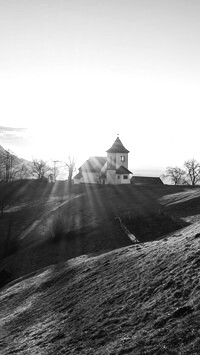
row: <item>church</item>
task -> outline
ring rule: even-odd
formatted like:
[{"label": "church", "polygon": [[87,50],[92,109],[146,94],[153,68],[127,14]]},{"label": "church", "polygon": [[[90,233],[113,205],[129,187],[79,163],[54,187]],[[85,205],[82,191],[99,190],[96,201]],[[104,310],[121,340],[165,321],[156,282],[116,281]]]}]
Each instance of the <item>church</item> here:
[{"label": "church", "polygon": [[107,157],[91,157],[77,170],[79,170],[78,174],[74,178],[74,184],[86,183],[95,184],[130,184],[130,175],[132,172],[128,170],[128,155],[129,151],[125,148],[118,136],[111,147],[111,148],[107,150]]}]

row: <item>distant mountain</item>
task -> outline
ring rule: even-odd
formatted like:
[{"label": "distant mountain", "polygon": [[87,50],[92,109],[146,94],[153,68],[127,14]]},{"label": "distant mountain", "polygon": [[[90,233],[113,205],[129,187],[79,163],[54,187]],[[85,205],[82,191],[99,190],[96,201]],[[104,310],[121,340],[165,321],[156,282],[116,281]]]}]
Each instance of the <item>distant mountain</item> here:
[{"label": "distant mountain", "polygon": [[24,164],[22,163],[27,164],[31,162],[23,158],[20,158],[11,151],[5,150],[0,144],[0,159],[6,157],[9,152],[13,157],[15,159],[15,163],[20,164]]},{"label": "distant mountain", "polygon": [[5,150],[0,144],[0,180],[4,180],[9,181],[18,178],[22,178],[22,174],[24,178],[25,177],[29,177],[30,173],[29,173],[31,165],[31,162],[22,158],[20,158],[12,152]]},{"label": "distant mountain", "polygon": [[3,162],[5,157],[6,157],[7,153],[7,152],[0,144],[0,164]]},{"label": "distant mountain", "polygon": [[158,169],[151,169],[153,170],[149,169],[148,170],[146,169],[130,169],[133,173],[134,176],[138,176],[155,177],[159,177],[163,175],[164,174],[164,170]]},{"label": "distant mountain", "polygon": [[7,151],[0,145],[0,157],[2,155],[6,155]]}]

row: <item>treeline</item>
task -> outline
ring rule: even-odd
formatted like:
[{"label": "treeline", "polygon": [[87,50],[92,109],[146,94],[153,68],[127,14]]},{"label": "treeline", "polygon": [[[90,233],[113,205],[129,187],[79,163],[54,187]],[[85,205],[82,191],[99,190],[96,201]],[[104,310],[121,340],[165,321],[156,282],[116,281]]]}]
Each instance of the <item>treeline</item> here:
[{"label": "treeline", "polygon": [[54,161],[48,162],[42,159],[33,159],[32,161],[28,161],[23,159],[18,158],[16,155],[9,151],[4,150],[1,146],[0,155],[0,182],[8,182],[16,180],[27,179],[35,179],[44,180],[50,178],[51,182],[55,181],[58,176],[62,173],[62,174],[66,175],[66,179],[71,182],[73,174],[76,170],[75,163],[75,159],[70,157],[65,161]]},{"label": "treeline", "polygon": [[0,181],[10,182],[10,181],[27,178],[30,177],[30,162],[24,160],[19,158],[14,154],[12,152],[1,149],[0,160]]},{"label": "treeline", "polygon": [[180,185],[185,184],[194,186],[199,184],[200,182],[200,162],[194,159],[191,159],[184,162],[183,167],[167,167],[166,172],[163,177],[166,178],[170,178],[171,182],[175,185]]}]

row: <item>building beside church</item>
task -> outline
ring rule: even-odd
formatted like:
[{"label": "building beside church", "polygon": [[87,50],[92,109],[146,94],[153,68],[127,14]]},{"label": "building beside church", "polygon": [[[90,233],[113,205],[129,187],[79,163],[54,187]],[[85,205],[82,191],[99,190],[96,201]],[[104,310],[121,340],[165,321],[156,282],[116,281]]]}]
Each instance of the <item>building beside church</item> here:
[{"label": "building beside church", "polygon": [[129,176],[133,173],[128,170],[128,155],[129,151],[125,148],[118,136],[111,148],[107,150],[107,157],[91,157],[77,170],[79,170],[78,174],[74,178],[74,184],[86,183],[95,184],[130,184],[130,180]]},{"label": "building beside church", "polygon": [[158,186],[160,185],[164,185],[163,182],[160,177],[144,176],[132,176],[131,180],[130,181],[131,184],[136,185],[154,185]]}]

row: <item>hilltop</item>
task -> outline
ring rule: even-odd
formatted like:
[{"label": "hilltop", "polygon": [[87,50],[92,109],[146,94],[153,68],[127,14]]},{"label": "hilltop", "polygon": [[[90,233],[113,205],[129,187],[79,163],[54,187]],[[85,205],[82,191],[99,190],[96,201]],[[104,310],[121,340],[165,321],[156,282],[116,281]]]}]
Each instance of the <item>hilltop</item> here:
[{"label": "hilltop", "polygon": [[[68,221],[68,229],[65,242],[48,244],[39,223],[31,233],[25,234],[22,245],[24,249],[2,260],[1,266],[10,267],[17,278],[2,289],[0,295],[1,334],[0,345],[3,354],[17,353],[24,354],[135,354],[198,354],[200,350],[199,331],[200,304],[198,295],[200,287],[199,280],[200,207],[199,209],[200,190],[183,187],[165,186],[157,188],[153,187],[138,187],[126,186],[122,187],[90,188],[82,187],[69,193],[65,188],[62,200],[58,200],[64,185],[58,185],[50,192],[44,192],[43,197],[50,205],[56,202]],[[146,224],[143,230],[146,240],[139,244],[133,244],[120,227],[114,217],[119,216],[133,229],[133,221],[137,221],[139,227],[134,231],[141,233],[141,218],[148,219],[150,214],[154,219],[150,220],[151,228]],[[38,210],[43,220],[44,213],[47,222],[56,211]],[[151,222],[156,222],[161,234],[166,229],[165,218],[172,229],[160,236]],[[27,207],[18,190],[21,200],[21,211],[25,212]],[[27,245],[35,238],[37,242],[31,248]],[[39,202],[36,187],[34,203]],[[12,204],[17,206],[17,200],[13,199]],[[26,198],[30,192],[30,183]],[[42,235],[42,241],[37,238]]]},{"label": "hilltop", "polygon": [[[6,203],[4,215],[0,220],[1,234],[1,242],[0,258],[5,254],[3,246],[7,242],[9,233],[9,240],[17,241],[17,253],[4,258],[0,265],[9,267],[14,277],[22,276],[25,271],[30,272],[41,267],[85,254],[92,256],[107,252],[128,245],[133,244],[117,220],[118,216],[124,222],[130,231],[142,242],[155,239],[186,225],[185,221],[181,220],[180,216],[175,219],[165,212],[159,200],[163,196],[179,190],[184,194],[185,189],[163,186],[159,187],[111,186],[75,186],[69,191],[67,182],[58,182],[54,184],[28,180],[14,182],[0,186],[0,195],[4,195]],[[59,243],[51,243],[51,237],[55,228],[63,228],[64,239]]]}]

